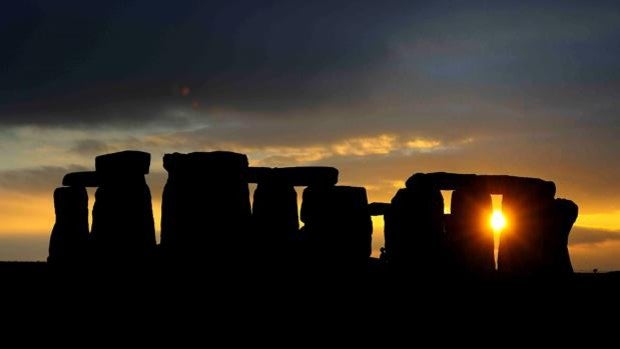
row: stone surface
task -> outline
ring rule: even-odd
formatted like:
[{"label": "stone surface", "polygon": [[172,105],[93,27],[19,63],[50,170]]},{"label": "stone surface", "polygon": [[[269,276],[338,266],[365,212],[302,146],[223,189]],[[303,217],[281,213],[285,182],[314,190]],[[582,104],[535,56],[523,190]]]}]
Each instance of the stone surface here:
[{"label": "stone surface", "polygon": [[290,167],[276,168],[254,167],[250,167],[248,179],[249,183],[259,183],[267,181],[275,181],[293,186],[332,186],[337,184],[338,180],[338,169],[331,167],[325,167],[315,166],[313,167],[307,166],[305,167]]},{"label": "stone surface", "polygon": [[390,207],[390,203],[373,202],[369,204],[369,214],[372,216],[383,216],[388,211]]},{"label": "stone surface", "polygon": [[247,255],[249,246],[250,224],[251,214],[247,176],[248,161],[246,155],[229,152],[206,152],[185,154],[165,154],[164,159],[164,167],[168,172],[168,179],[163,192],[162,209],[162,236],[161,245],[165,254],[176,260],[208,263],[210,261],[216,264],[241,262]]},{"label": "stone surface", "polygon": [[63,178],[62,184],[65,186],[88,187],[96,187],[100,185],[100,182],[96,172],[94,171],[88,171],[84,172],[75,172],[66,174]]},{"label": "stone surface", "polygon": [[510,193],[514,191],[519,192],[524,191],[545,193],[551,196],[555,195],[556,188],[554,183],[536,178],[521,177],[500,175],[487,175],[461,174],[439,172],[435,173],[417,173],[411,176],[406,182],[406,188],[415,185],[416,181],[424,181],[429,185],[441,190],[457,190],[474,186],[489,194],[503,194]]},{"label": "stone surface", "polygon": [[223,177],[228,174],[233,175],[244,175],[243,180],[247,181],[248,169],[248,160],[246,155],[227,151],[214,151],[212,152],[194,152],[186,154],[179,153],[165,154],[163,158],[163,165],[170,175],[176,175],[196,179],[205,174],[215,178],[219,177]]},{"label": "stone surface", "polygon": [[489,222],[492,212],[492,202],[490,194],[475,187],[463,188],[453,192],[451,200],[451,212],[446,223],[446,238],[449,248],[448,262],[450,267],[450,271],[462,274],[487,274],[495,270],[494,245],[494,238],[492,229]]},{"label": "stone surface", "polygon": [[502,206],[503,213],[508,223],[501,235],[500,239],[498,257],[498,272],[526,275],[533,275],[542,272],[544,268],[543,247],[545,236],[553,229],[552,222],[554,199],[550,192],[544,190],[516,191],[503,195]]},{"label": "stone surface", "polygon": [[564,199],[555,199],[552,214],[550,218],[552,219],[552,226],[549,232],[545,236],[543,244],[543,254],[545,271],[549,274],[556,275],[563,275],[572,274],[573,270],[568,249],[568,242],[570,231],[578,216],[578,206],[572,201]]},{"label": "stone surface", "polygon": [[88,196],[84,187],[61,187],[54,190],[54,201],[56,220],[50,238],[49,253],[48,262],[58,264],[76,264],[83,263],[87,253],[87,245],[89,236],[88,215]]},{"label": "stone surface", "polygon": [[101,179],[107,176],[118,176],[122,177],[128,174],[136,174],[145,175],[149,173],[150,161],[150,154],[142,151],[127,150],[98,156],[95,159],[95,165],[96,171]]},{"label": "stone surface", "polygon": [[266,167],[249,167],[247,171],[247,179],[248,183],[260,183],[266,181],[271,181],[274,176],[274,168]]},{"label": "stone surface", "polygon": [[406,189],[400,189],[392,200],[390,208],[384,215],[385,225],[385,257],[393,270],[403,272],[434,273],[442,269],[443,241],[443,198],[439,190],[422,180]]},{"label": "stone surface", "polygon": [[122,181],[104,183],[97,190],[95,194],[95,201],[93,209],[92,239],[95,256],[100,263],[120,263],[130,261],[141,261],[151,258],[156,247],[154,223],[150,191],[142,175],[135,177],[126,178]]},{"label": "stone surface", "polygon": [[299,233],[299,223],[297,199],[297,194],[294,188],[289,185],[276,182],[263,182],[258,184],[254,194],[252,213],[252,223],[256,245],[262,253],[265,259],[275,260],[281,263],[286,263],[294,252],[296,240]]},{"label": "stone surface", "polygon": [[308,258],[326,263],[335,269],[345,268],[362,269],[367,267],[369,257],[371,253],[372,231],[372,222],[368,210],[368,203],[365,189],[360,187],[335,186],[331,187],[309,187],[304,190],[301,212],[301,220],[305,223],[301,233]]},{"label": "stone surface", "polygon": [[154,222],[150,191],[143,176],[149,172],[150,154],[137,151],[124,151],[96,157],[96,167],[99,186],[95,194],[95,201],[93,209],[93,219],[91,236],[93,249],[96,258],[99,263],[122,263],[130,261],[137,262],[147,260],[153,256],[156,246]]}]

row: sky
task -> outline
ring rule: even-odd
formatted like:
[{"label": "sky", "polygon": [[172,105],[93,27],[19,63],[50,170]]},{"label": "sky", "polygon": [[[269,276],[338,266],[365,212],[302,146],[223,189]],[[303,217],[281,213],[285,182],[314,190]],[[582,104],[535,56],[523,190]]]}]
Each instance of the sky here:
[{"label": "sky", "polygon": [[[577,202],[581,212],[570,238],[571,257],[576,270],[620,270],[620,165],[617,154],[620,144],[620,4],[614,1],[296,1],[169,1],[145,0],[104,2],[24,0],[0,4],[0,260],[45,260],[49,235],[54,221],[52,194],[66,172],[93,169],[95,155],[127,149],[148,150],[153,158],[149,180],[157,212],[166,175],[161,160],[163,153],[218,150],[231,150],[247,154],[253,166],[328,165],[340,168],[340,184],[366,186],[370,201],[388,201],[412,173],[440,171],[531,176],[555,181],[560,196]],[[382,245],[381,222],[375,221],[374,250]]]}]

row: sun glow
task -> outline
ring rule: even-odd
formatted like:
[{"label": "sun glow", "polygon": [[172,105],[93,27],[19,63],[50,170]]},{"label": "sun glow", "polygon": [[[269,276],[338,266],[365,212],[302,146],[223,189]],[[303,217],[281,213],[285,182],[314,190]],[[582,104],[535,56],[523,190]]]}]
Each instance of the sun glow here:
[{"label": "sun glow", "polygon": [[501,211],[497,210],[495,210],[492,214],[490,219],[490,223],[493,230],[495,234],[499,234],[505,228],[506,224],[506,220],[504,216]]}]

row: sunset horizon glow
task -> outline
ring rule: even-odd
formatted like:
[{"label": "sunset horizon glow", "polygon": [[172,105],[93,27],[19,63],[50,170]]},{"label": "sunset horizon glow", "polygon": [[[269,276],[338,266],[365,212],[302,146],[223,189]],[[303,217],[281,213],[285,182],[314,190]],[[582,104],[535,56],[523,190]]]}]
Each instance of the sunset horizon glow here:
[{"label": "sunset horizon glow", "polygon": [[[247,154],[251,167],[330,166],[340,169],[339,185],[365,186],[369,202],[389,202],[413,173],[441,172],[508,175],[539,178],[556,183],[556,198],[572,199],[579,207],[579,216],[569,238],[569,250],[575,271],[620,270],[620,116],[620,2],[567,1],[542,5],[539,1],[361,1],[293,0],[220,2],[140,0],[91,4],[75,0],[39,1],[11,1],[0,15],[0,68],[0,260],[46,260],[49,235],[54,223],[53,193],[66,173],[93,170],[95,156],[128,149],[150,152],[152,161],[147,179],[152,195],[156,226],[159,231],[162,192],[167,176],[161,160],[165,153],[224,150]],[[374,217],[373,257],[383,245],[383,221]],[[486,230],[502,225],[500,218],[483,217]],[[91,208],[95,193],[89,189]]]}]

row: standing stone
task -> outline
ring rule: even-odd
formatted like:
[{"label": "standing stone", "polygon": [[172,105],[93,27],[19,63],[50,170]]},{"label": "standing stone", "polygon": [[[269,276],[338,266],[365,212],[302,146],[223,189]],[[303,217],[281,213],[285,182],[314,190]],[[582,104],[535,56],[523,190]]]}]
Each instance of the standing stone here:
[{"label": "standing stone", "polygon": [[563,275],[572,274],[573,270],[568,249],[568,240],[571,229],[578,216],[578,206],[572,201],[564,199],[555,199],[552,212],[549,218],[552,222],[551,230],[545,234],[543,249],[543,254],[545,266],[545,272],[554,275]]},{"label": "standing stone", "polygon": [[552,229],[551,225],[554,200],[553,195],[550,191],[530,190],[520,190],[514,187],[514,191],[503,194],[502,207],[508,223],[500,237],[498,257],[498,271],[522,275],[532,275],[543,271],[544,253],[543,247],[545,236]]},{"label": "standing stone", "polygon": [[439,189],[431,183],[430,184],[422,174],[417,174],[408,180],[406,189],[400,189],[392,200],[391,204],[384,216],[385,222],[385,256],[392,270],[431,273],[441,269],[443,249],[442,245],[443,235],[443,198]]},{"label": "standing stone", "polygon": [[490,194],[474,187],[458,190],[452,193],[450,221],[447,225],[447,238],[449,242],[452,271],[459,273],[472,274],[483,274],[492,272],[495,268],[494,251],[494,237],[489,222],[492,212],[492,202]]},{"label": "standing stone", "polygon": [[252,213],[252,218],[254,233],[254,239],[257,240],[257,245],[263,248],[262,252],[266,257],[270,257],[285,264],[289,254],[293,252],[295,240],[299,231],[299,222],[297,200],[297,194],[293,186],[273,180],[259,182],[254,194]]},{"label": "standing stone", "polygon": [[372,233],[372,223],[368,209],[366,190],[360,187],[336,186],[317,186],[304,189],[301,213],[301,218],[304,223],[302,230],[303,239],[307,249],[306,254],[307,261],[323,267],[329,267],[333,270],[349,269],[358,270],[365,270],[368,264],[368,259],[371,253]]},{"label": "standing stone", "polygon": [[50,238],[48,262],[56,264],[79,264],[87,254],[87,246],[89,234],[88,219],[88,196],[85,187],[59,187],[54,192],[54,201],[56,220]]},{"label": "standing stone", "polygon": [[185,154],[165,154],[163,161],[169,176],[163,192],[162,209],[162,236],[161,245],[166,255],[176,261],[201,262],[205,263],[213,261],[220,265],[227,264],[237,264],[247,257],[248,252],[252,254],[257,251],[247,251],[252,247],[248,243],[251,214],[247,177],[248,161],[246,155],[230,152],[215,151],[217,152],[200,152]]},{"label": "standing stone", "polygon": [[137,151],[125,151],[96,157],[96,171],[100,185],[95,194],[95,202],[93,210],[92,240],[96,256],[100,262],[114,263],[132,261],[140,261],[153,256],[156,244],[150,191],[143,176],[149,172],[150,154]]}]

